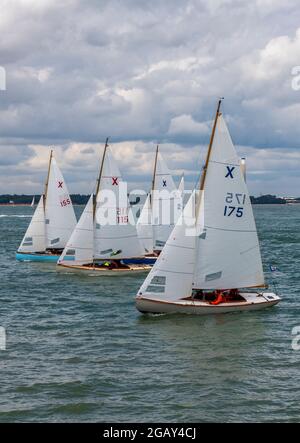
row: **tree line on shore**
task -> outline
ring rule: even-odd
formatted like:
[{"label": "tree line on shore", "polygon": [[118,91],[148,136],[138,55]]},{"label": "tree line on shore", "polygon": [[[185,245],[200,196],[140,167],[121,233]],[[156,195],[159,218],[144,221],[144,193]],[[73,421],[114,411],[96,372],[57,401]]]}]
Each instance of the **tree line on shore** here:
[{"label": "tree line on shore", "polygon": [[[27,195],[21,194],[23,195],[13,194],[4,194],[0,196],[0,204],[4,205],[11,204],[31,204],[34,195]],[[266,195],[262,195],[258,197],[250,196],[252,204],[285,204],[288,202],[284,199],[273,195],[268,194]],[[85,205],[89,199],[89,195],[75,194],[71,194],[71,198],[74,205]],[[40,195],[35,195],[35,202],[39,201]],[[295,203],[300,202],[300,197],[295,199]],[[135,202],[135,203],[139,203],[139,198],[137,198]]]}]

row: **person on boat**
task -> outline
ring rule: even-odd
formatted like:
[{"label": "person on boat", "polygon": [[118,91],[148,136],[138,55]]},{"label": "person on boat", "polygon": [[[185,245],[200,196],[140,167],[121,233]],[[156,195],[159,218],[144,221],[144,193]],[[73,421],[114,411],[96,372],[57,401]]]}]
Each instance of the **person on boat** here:
[{"label": "person on boat", "polygon": [[203,292],[203,290],[202,289],[198,289],[198,290],[193,291],[192,295],[192,299],[196,299],[200,300],[198,299],[202,300],[204,295]]},{"label": "person on boat", "polygon": [[212,305],[217,305],[225,301],[225,298],[222,290],[216,290],[215,293],[215,300],[208,302]]},{"label": "person on boat", "polygon": [[116,269],[120,267],[118,262],[114,260],[113,259],[110,263],[110,269]]},{"label": "person on boat", "polygon": [[225,298],[225,300],[229,302],[231,301],[235,301],[240,299],[240,298],[239,294],[238,289],[231,289],[226,293]]}]

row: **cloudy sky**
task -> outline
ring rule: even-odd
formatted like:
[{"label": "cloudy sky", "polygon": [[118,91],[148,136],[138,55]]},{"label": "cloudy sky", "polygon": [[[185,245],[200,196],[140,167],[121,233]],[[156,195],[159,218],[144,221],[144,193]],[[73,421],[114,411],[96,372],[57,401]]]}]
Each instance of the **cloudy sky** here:
[{"label": "cloudy sky", "polygon": [[6,70],[6,90],[0,90],[0,193],[40,193],[46,173],[49,146],[53,146],[72,193],[89,193],[93,187],[104,140],[108,135],[124,176],[131,182],[131,187],[149,188],[156,141],[158,141],[170,167],[178,176],[184,171],[190,186],[199,174],[209,139],[211,124],[218,96],[225,96],[223,111],[240,155],[247,157],[249,187],[252,194],[268,193],[300,195],[300,89],[295,68],[300,65],[300,13],[298,0],[116,0],[0,0],[0,66]]}]

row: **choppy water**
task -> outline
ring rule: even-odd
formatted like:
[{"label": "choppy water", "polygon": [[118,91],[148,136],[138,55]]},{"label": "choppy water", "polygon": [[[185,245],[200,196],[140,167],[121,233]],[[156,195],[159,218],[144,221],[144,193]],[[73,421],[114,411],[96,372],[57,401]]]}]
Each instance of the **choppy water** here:
[{"label": "choppy water", "polygon": [[143,277],[139,276],[96,278],[56,273],[55,266],[35,263],[16,263],[14,254],[28,223],[32,207],[0,207],[0,262],[1,268],[0,325],[7,329],[7,351],[0,351],[0,421],[16,422],[21,421],[173,421],[300,421],[300,351],[293,351],[291,345],[291,329],[300,324],[299,292],[300,286],[300,205],[294,206],[262,206],[254,208],[261,240],[263,259],[267,271],[270,263],[277,265],[282,274],[276,280],[283,300],[278,306],[265,311],[204,317],[188,316],[142,316],[134,308],[134,297]]}]

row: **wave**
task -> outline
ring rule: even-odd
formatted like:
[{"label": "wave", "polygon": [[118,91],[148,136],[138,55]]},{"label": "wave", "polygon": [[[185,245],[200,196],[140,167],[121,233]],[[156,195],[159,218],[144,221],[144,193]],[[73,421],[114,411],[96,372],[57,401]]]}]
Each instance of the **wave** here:
[{"label": "wave", "polygon": [[32,215],[19,215],[15,214],[17,215],[0,214],[0,218],[32,218]]}]

